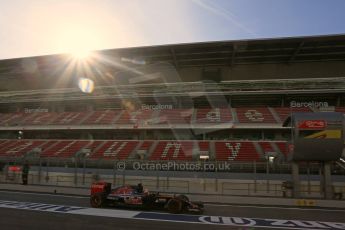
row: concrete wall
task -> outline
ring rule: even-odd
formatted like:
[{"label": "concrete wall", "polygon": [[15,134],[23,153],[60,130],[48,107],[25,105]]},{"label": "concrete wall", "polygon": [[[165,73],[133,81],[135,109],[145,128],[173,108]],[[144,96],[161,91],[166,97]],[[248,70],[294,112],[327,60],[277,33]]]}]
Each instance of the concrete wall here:
[{"label": "concrete wall", "polygon": [[[205,67],[205,70],[216,69],[220,68],[221,78],[223,80],[248,80],[271,79],[277,79],[304,78],[345,77],[345,61],[324,61],[322,62],[309,62],[303,63],[281,64],[263,64],[241,65],[241,64],[230,66],[209,67]],[[31,89],[48,88],[52,86],[59,87],[51,82],[48,82],[46,76],[28,76],[25,78],[14,79],[8,80],[9,79],[0,80],[0,90],[24,90],[30,87]],[[180,68],[175,72],[176,76],[179,75],[180,79],[177,77],[169,77],[169,81],[176,82],[183,81],[188,82],[201,81],[203,69],[202,67],[190,67],[188,68]],[[77,85],[73,84],[68,87],[74,87]],[[65,84],[72,84],[69,82]]]},{"label": "concrete wall", "polygon": [[[313,78],[336,77],[345,77],[345,62],[341,61],[315,62],[304,63],[282,64],[266,64],[244,65],[235,65],[232,67],[221,67],[222,80],[249,80],[272,79],[281,79],[304,78]],[[182,80],[184,81],[190,81],[190,82],[202,80],[202,68],[185,68],[178,71]],[[215,67],[211,67],[214,69]]]},{"label": "concrete wall", "polygon": [[[135,184],[142,183],[147,188],[152,191],[156,191],[172,193],[223,195],[251,196],[274,197],[291,197],[291,190],[286,190],[285,195],[281,185],[283,181],[277,175],[276,179],[267,180],[259,179],[241,179],[215,178],[179,177],[174,175],[174,173],[160,175],[158,171],[155,175],[129,175],[123,172],[117,172],[112,175],[106,174],[87,174],[83,175],[80,171],[75,173],[51,172],[42,172],[40,176],[37,171],[32,171],[29,176],[29,184],[56,186],[77,187],[88,188],[92,182],[98,179],[106,181],[111,183],[115,186],[119,186],[125,184]],[[323,194],[320,189],[320,181],[309,181],[301,180],[301,196],[305,198],[322,198]],[[2,173],[0,176],[0,183],[21,183],[20,173],[9,176]],[[345,199],[345,182],[333,182],[332,187],[335,192],[343,194],[343,199]]]}]

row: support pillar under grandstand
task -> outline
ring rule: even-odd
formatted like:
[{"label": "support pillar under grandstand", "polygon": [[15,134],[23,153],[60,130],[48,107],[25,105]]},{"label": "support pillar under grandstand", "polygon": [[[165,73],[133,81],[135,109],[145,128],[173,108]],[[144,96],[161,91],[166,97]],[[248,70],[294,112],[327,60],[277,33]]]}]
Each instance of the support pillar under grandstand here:
[{"label": "support pillar under grandstand", "polygon": [[331,178],[331,163],[329,162],[324,162],[323,165],[323,173],[322,177],[323,177],[322,189],[324,192],[324,198],[327,199],[332,199],[333,197],[332,183]]},{"label": "support pillar under grandstand", "polygon": [[293,188],[293,197],[295,198],[299,198],[300,196],[300,184],[299,171],[299,167],[297,162],[292,162],[292,172]]},{"label": "support pillar under grandstand", "polygon": [[[333,190],[331,178],[331,162],[339,160],[343,154],[345,136],[344,132],[345,123],[344,114],[339,112],[316,112],[312,113],[308,112],[294,112],[285,121],[283,126],[287,127],[291,127],[292,134],[292,147],[290,153],[292,164],[293,193],[293,197],[298,198],[301,196],[299,178],[299,171],[297,162],[306,162],[309,168],[309,162],[320,162],[320,195],[327,199],[333,199]],[[308,192],[310,195],[310,184],[308,184]]]},{"label": "support pillar under grandstand", "polygon": [[[323,192],[324,199],[332,199],[333,197],[332,181],[331,176],[331,162],[323,162],[321,167],[319,168],[321,169],[320,174],[321,180],[320,184],[320,188],[321,196]],[[300,198],[301,196],[300,186],[299,171],[299,167],[297,162],[292,162],[292,169],[293,197],[296,198]]]}]

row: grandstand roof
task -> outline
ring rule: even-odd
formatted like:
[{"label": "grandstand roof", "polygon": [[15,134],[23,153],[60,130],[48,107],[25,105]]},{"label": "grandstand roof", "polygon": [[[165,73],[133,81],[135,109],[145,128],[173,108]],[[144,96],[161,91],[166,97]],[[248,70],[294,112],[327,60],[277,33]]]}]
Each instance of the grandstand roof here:
[{"label": "grandstand roof", "polygon": [[[177,44],[154,46],[123,48],[98,51],[96,53],[104,55],[116,61],[131,60],[143,60],[147,63],[164,62],[168,62],[174,65],[177,69],[189,67],[222,66],[227,66],[251,64],[278,63],[288,63],[322,61],[341,61],[345,60],[345,34],[340,35],[313,36],[305,37],[276,38],[266,39],[241,40],[227,41],[222,41],[182,44]],[[23,58],[0,60],[0,78],[7,79],[19,77],[27,73],[22,63],[27,61],[34,60],[37,64],[38,69],[42,74],[47,71],[51,72],[65,66],[68,56],[59,54],[60,55],[53,55]],[[102,63],[102,66],[109,69],[120,68],[106,63]],[[132,65],[129,63],[123,63],[126,65]]]}]

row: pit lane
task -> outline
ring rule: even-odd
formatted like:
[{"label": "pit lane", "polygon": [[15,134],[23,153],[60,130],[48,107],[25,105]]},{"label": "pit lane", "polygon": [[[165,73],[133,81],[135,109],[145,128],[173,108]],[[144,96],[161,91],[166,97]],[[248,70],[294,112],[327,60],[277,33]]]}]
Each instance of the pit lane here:
[{"label": "pit lane", "polygon": [[[0,208],[0,223],[1,229],[89,229],[168,229],[185,228],[190,225],[193,228],[203,229],[210,228],[209,224],[213,224],[211,229],[241,229],[252,220],[262,224],[262,219],[294,220],[309,221],[315,224],[310,226],[319,226],[319,228],[307,228],[308,229],[333,229],[326,225],[318,224],[320,222],[336,222],[340,223],[344,222],[344,210],[330,209],[311,209],[272,207],[206,204],[205,207],[204,220],[200,216],[186,215],[172,215],[167,213],[155,212],[142,212],[139,210],[129,210],[137,218],[123,218],[117,217],[118,213],[127,211],[122,209],[105,209],[105,213],[115,211],[115,217],[105,217],[110,214],[95,216],[95,210],[89,208],[89,197],[79,196],[73,196],[6,191],[0,191],[0,200],[5,201],[19,202],[21,206],[23,202],[28,203],[46,204],[69,207],[74,206],[86,209],[80,213],[87,212],[87,216],[79,213],[41,212],[34,209],[8,208],[4,207]],[[265,226],[266,229],[305,229],[307,227],[300,228],[296,228],[293,222],[286,222],[281,226]],[[230,221],[237,221],[238,226],[224,225]],[[244,228],[246,229],[264,227],[259,225]],[[242,219],[227,219],[227,217],[242,217]],[[345,229],[345,223],[343,228],[333,228],[336,229]]]}]

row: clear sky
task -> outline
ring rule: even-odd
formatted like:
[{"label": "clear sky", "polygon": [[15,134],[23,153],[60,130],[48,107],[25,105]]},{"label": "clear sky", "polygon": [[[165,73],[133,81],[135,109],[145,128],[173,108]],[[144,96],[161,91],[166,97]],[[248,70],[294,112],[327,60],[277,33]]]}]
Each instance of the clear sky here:
[{"label": "clear sky", "polygon": [[297,36],[335,34],[345,33],[345,0],[0,0],[0,59],[70,52],[77,49],[87,49],[94,50],[124,47],[207,41]]}]

